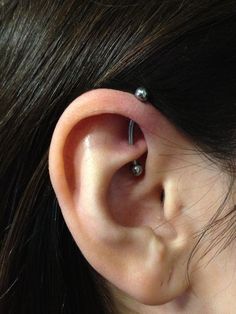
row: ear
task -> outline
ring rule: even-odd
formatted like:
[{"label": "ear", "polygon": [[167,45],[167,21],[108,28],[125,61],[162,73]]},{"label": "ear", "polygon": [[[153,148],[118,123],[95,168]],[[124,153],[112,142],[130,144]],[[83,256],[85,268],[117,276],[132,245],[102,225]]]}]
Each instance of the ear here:
[{"label": "ear", "polygon": [[[105,278],[116,287],[142,303],[149,304],[162,304],[183,293],[187,288],[183,263],[184,253],[188,247],[189,225],[187,221],[179,227],[167,220],[179,215],[181,208],[177,192],[174,188],[170,179],[165,191],[165,207],[162,200],[164,185],[164,175],[159,171],[166,165],[170,148],[162,143],[161,138],[165,132],[176,134],[176,131],[160,112],[149,103],[145,104],[130,93],[109,89],[96,89],[85,93],[77,98],[68,106],[59,119],[52,137],[49,153],[49,170],[50,178],[66,223],[74,239],[88,262]],[[141,177],[135,177],[130,170],[130,165],[135,158],[141,162],[145,170]],[[131,118],[136,124],[134,145],[128,145],[128,125]],[[159,228],[154,228],[157,224],[164,226]]]}]

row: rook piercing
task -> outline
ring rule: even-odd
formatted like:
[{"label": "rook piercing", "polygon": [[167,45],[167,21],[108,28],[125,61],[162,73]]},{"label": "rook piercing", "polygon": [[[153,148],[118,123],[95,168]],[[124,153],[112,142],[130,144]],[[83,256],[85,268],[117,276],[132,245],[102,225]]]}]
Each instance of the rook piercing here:
[{"label": "rook piercing", "polygon": [[[135,93],[135,97],[143,102],[147,101],[148,95],[147,91],[144,87],[140,87],[136,89]],[[132,168],[132,172],[135,176],[139,176],[141,175],[143,171],[143,167],[135,160],[133,162]],[[130,146],[131,145],[133,145],[133,137],[134,123],[136,123],[132,120],[130,120],[129,125],[128,137]]]}]

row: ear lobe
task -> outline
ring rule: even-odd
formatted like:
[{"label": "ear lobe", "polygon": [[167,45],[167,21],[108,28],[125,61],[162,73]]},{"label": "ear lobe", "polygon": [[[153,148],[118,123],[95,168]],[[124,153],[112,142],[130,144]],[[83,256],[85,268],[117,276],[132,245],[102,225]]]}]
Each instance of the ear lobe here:
[{"label": "ear lobe", "polygon": [[[70,231],[81,251],[91,265],[104,277],[114,285],[142,303],[151,304],[161,304],[180,294],[187,286],[183,282],[163,287],[173,266],[173,258],[176,254],[175,250],[170,251],[166,241],[153,230],[146,218],[148,214],[152,218],[160,208],[160,202],[148,207],[148,199],[153,188],[153,179],[150,174],[139,179],[133,177],[128,167],[134,159],[142,159],[144,163],[151,144],[150,123],[154,123],[153,115],[158,118],[156,109],[148,107],[129,93],[106,89],[100,89],[91,91],[80,96],[68,106],[57,123],[52,139],[49,152],[49,172],[52,183],[65,220]],[[141,130],[137,130],[134,145],[128,145],[128,124],[130,118],[140,126]]]}]

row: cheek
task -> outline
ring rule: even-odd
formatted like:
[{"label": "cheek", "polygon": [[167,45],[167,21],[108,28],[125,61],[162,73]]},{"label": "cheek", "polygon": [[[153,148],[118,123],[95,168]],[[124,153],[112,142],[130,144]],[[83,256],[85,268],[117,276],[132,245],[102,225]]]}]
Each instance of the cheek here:
[{"label": "cheek", "polygon": [[195,226],[199,229],[208,223],[209,221],[217,211],[222,204],[228,191],[227,179],[225,175],[221,173],[215,166],[207,164],[201,161],[201,163],[189,167],[188,169],[182,170],[182,174],[179,175],[178,182],[179,189],[181,189],[181,194],[183,198],[184,202],[184,213],[191,217],[194,221]]}]

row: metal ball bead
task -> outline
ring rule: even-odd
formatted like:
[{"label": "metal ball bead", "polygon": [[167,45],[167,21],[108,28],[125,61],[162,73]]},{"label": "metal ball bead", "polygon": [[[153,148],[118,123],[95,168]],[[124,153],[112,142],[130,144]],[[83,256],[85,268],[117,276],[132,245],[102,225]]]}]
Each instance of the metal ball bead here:
[{"label": "metal ball bead", "polygon": [[142,166],[137,164],[138,165],[134,165],[132,168],[132,171],[135,176],[140,176],[142,174],[143,170]]},{"label": "metal ball bead", "polygon": [[140,87],[138,88],[137,88],[135,92],[135,96],[140,100],[142,101],[146,101],[148,97],[148,95],[147,91],[144,87]]}]

